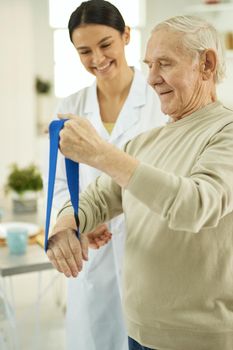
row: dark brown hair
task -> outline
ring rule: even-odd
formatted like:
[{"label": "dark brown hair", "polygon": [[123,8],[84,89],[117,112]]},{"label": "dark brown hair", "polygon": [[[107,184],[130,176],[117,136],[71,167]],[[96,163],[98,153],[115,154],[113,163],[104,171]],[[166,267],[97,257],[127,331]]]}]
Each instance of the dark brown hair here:
[{"label": "dark brown hair", "polygon": [[68,25],[70,39],[72,42],[72,35],[74,30],[80,26],[86,24],[99,24],[108,26],[113,28],[123,34],[125,29],[125,23],[123,17],[119,11],[114,5],[107,1],[101,0],[90,0],[82,2],[80,6],[71,14]]}]

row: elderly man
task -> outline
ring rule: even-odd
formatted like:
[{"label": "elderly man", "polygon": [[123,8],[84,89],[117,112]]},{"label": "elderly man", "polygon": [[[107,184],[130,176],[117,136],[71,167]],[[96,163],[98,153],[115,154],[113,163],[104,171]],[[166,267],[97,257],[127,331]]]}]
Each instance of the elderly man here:
[{"label": "elderly man", "polygon": [[[70,115],[61,134],[60,147],[63,154],[76,161],[85,163],[97,168],[105,173],[81,195],[79,216],[81,233],[89,232],[98,225],[124,212],[127,228],[124,263],[124,282],[123,303],[129,338],[129,349],[194,350],[233,350],[233,228],[233,111],[226,108],[216,99],[216,84],[224,77],[224,62],[221,44],[215,29],[203,20],[189,16],[179,16],[164,21],[155,27],[147,44],[145,62],[149,68],[149,81],[160,98],[162,111],[170,116],[173,122],[140,135],[126,145],[123,152],[101,139],[91,125],[80,117]],[[48,256],[56,268],[67,276],[77,276],[82,267],[82,255],[86,257],[85,240],[78,241],[75,235],[76,228],[71,208],[68,203],[60,213],[49,242]],[[109,238],[89,236],[92,245],[106,242]]]}]

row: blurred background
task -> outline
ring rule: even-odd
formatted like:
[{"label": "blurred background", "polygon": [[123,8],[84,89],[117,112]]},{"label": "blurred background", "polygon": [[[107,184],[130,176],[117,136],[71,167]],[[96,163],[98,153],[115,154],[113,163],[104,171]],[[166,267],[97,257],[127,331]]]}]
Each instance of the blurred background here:
[{"label": "blurred background", "polygon": [[[54,117],[54,111],[59,99],[68,95],[89,84],[93,81],[93,77],[87,73],[81,65],[77,54],[70,42],[67,29],[67,25],[71,12],[82,2],[73,0],[0,0],[0,136],[0,208],[4,208],[8,198],[4,192],[4,188],[9,172],[9,166],[14,163],[20,166],[27,166],[32,163],[36,165],[41,173],[45,167],[46,151],[48,137],[45,131],[49,123]],[[233,26],[232,22],[233,8],[233,1],[174,0],[169,2],[162,0],[115,0],[111,2],[119,8],[126,22],[131,28],[131,42],[127,49],[127,56],[130,64],[136,66],[147,74],[146,67],[142,62],[144,55],[145,45],[151,31],[155,24],[168,17],[181,14],[193,14],[201,16],[212,22],[218,29],[226,47],[227,73],[227,78],[218,88],[218,96],[228,107],[233,108]],[[28,316],[21,319],[22,310],[33,303],[32,295],[37,293],[38,284],[38,276],[34,274],[15,276],[13,280],[16,295],[15,306],[20,327],[21,339],[18,348],[24,350],[42,347],[46,350],[53,349],[64,349],[65,279],[57,280],[52,289],[43,301],[40,328],[37,321],[34,322],[35,310],[30,315],[30,308]],[[38,208],[41,223],[43,226],[44,208],[43,199]],[[1,338],[1,325],[0,327],[0,349],[2,350],[5,343]],[[48,281],[52,278],[52,272],[48,271],[45,277]],[[22,335],[31,329],[32,338]],[[36,345],[33,337],[35,333],[40,340]],[[1,321],[1,305],[0,307],[0,323]],[[7,345],[6,349],[12,349]]]}]

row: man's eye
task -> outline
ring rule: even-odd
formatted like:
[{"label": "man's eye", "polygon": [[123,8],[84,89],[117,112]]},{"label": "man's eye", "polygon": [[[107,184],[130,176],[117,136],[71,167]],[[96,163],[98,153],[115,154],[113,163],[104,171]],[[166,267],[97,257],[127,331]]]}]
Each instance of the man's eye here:
[{"label": "man's eye", "polygon": [[167,63],[160,62],[160,66],[162,67],[171,66],[169,65],[171,64]]}]

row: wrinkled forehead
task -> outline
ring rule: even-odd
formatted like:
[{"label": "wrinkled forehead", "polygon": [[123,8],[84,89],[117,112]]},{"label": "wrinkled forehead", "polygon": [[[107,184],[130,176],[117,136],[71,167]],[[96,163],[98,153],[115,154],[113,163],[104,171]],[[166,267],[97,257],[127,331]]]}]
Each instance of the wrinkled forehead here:
[{"label": "wrinkled forehead", "polygon": [[180,32],[173,31],[168,28],[162,28],[157,30],[153,30],[147,44],[145,56],[145,59],[148,61],[154,60],[161,56],[171,57],[172,58],[177,56],[182,55],[188,54],[187,50],[184,44],[184,34]]}]

